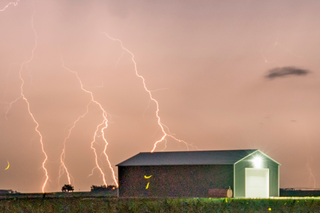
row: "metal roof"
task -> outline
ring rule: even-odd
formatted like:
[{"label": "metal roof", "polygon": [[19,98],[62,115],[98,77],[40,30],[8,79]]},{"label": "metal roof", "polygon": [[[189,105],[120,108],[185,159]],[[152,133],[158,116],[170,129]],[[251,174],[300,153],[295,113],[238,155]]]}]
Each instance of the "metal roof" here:
[{"label": "metal roof", "polygon": [[203,151],[198,151],[176,152],[156,152],[152,153],[148,152],[142,152],[116,165],[119,166],[147,166],[170,165],[228,165],[233,164],[256,151],[258,149],[249,149],[247,150],[225,150]]}]

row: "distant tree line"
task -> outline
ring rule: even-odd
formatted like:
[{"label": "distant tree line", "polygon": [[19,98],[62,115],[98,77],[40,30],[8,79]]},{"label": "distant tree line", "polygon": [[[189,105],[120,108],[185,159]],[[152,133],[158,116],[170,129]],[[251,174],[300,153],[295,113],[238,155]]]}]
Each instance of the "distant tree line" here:
[{"label": "distant tree line", "polygon": [[[92,185],[91,188],[91,192],[103,192],[116,190],[116,186],[112,185],[107,185],[109,186],[103,185],[99,186],[95,185]],[[62,192],[72,192],[74,191],[74,187],[70,184],[65,184],[62,188]]]},{"label": "distant tree line", "polygon": [[96,192],[111,191],[116,189],[117,188],[113,185],[109,185],[107,186],[103,185],[99,186],[93,185],[91,187],[91,192]]},{"label": "distant tree line", "polygon": [[320,190],[318,189],[303,189],[305,190],[300,189],[288,188],[286,189],[280,189],[280,196],[283,197],[309,197],[320,196]]}]

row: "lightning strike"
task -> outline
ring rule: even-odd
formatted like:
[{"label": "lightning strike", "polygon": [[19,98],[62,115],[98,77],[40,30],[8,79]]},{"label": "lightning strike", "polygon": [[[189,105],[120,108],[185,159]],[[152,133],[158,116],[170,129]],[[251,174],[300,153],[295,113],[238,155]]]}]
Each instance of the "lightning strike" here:
[{"label": "lightning strike", "polygon": [[[309,181],[310,179],[313,180],[313,189],[317,188],[316,187],[316,179],[311,167],[309,163],[310,159],[310,156],[309,155],[309,160],[307,160],[306,167],[309,172]],[[309,148],[310,150],[310,136],[308,130],[306,122],[304,125],[304,129],[303,127],[306,137],[306,141],[308,141],[307,145]]]},{"label": "lightning strike", "polygon": [[[34,0],[33,3],[33,13],[31,19],[31,25],[35,38],[35,42],[34,46],[31,51],[31,55],[29,59],[21,64],[19,72],[19,78],[21,82],[20,89],[20,96],[9,104],[9,106],[6,112],[6,117],[13,103],[17,102],[21,98],[26,102],[27,106],[27,110],[29,114],[36,126],[34,128],[36,133],[38,134],[42,152],[45,157],[45,158],[42,163],[42,169],[44,170],[45,176],[45,180],[42,186],[42,192],[46,191],[45,190],[46,185],[49,179],[48,172],[45,166],[46,163],[48,159],[48,157],[44,149],[43,138],[42,134],[39,130],[39,124],[31,111],[30,104],[27,98],[24,93],[24,87],[25,81],[23,77],[22,78],[23,67],[27,68],[29,63],[33,60],[34,56],[34,53],[37,47],[38,43],[38,36],[36,31],[34,27],[34,19],[35,11]],[[11,2],[4,7],[1,11],[5,10],[8,7],[13,4],[15,6],[18,4],[19,0],[15,2]]]},{"label": "lightning strike", "polygon": [[15,103],[23,97],[21,96],[19,96],[19,97],[12,101],[7,105],[9,105],[6,110],[5,115],[5,119],[8,120],[8,117],[7,117],[10,110],[13,104]]},{"label": "lightning strike", "polygon": [[33,121],[36,125],[35,130],[39,136],[40,139],[41,149],[45,157],[44,161],[42,163],[42,167],[45,173],[45,180],[42,187],[42,192],[44,192],[45,188],[46,185],[49,178],[48,173],[48,172],[45,166],[46,162],[48,159],[48,157],[44,149],[43,138],[42,134],[41,133],[38,128],[39,128],[39,124],[36,120],[30,108],[30,104],[28,100],[24,94],[24,92],[23,87],[25,82],[22,76],[22,66],[21,69],[19,73],[19,77],[22,82],[20,89],[21,89],[21,95],[22,99],[26,102],[27,106],[27,108],[28,112],[31,117]]},{"label": "lightning strike", "polygon": [[71,176],[66,166],[64,161],[65,159],[65,150],[67,141],[70,137],[73,129],[74,129],[76,125],[79,120],[86,116],[89,110],[89,105],[93,102],[91,101],[87,104],[86,111],[86,112],[82,115],[77,118],[78,119],[74,121],[71,127],[68,131],[68,134],[64,140],[63,144],[63,148],[62,152],[60,156],[60,161],[61,165],[59,170],[59,174],[58,181],[62,175],[62,173],[63,169],[66,173],[68,181],[68,184],[71,184]]},{"label": "lightning strike", "polygon": [[105,32],[103,32],[108,38],[114,41],[119,42],[122,49],[131,55],[131,59],[134,65],[134,68],[136,76],[142,80],[143,86],[145,90],[148,94],[151,101],[152,100],[156,105],[156,112],[155,112],[157,120],[158,125],[160,128],[163,135],[160,139],[155,142],[151,152],[154,152],[157,147],[158,144],[162,142],[167,138],[165,137],[169,137],[181,143],[184,143],[187,147],[188,151],[189,149],[189,144],[183,140],[181,140],[166,132],[164,126],[161,122],[161,117],[160,119],[159,112],[160,110],[158,101],[154,98],[151,91],[147,88],[144,77],[138,73],[137,64],[134,58],[135,58],[134,54],[129,50],[125,47],[124,48],[123,42],[119,39],[114,38],[110,36]]},{"label": "lightning strike", "polygon": [[114,181],[116,186],[118,187],[118,183],[115,174],[114,170],[110,162],[107,153],[106,155],[106,151],[108,144],[104,134],[104,130],[108,127],[108,124],[107,113],[99,102],[95,100],[95,99],[92,92],[88,90],[85,89],[81,79],[78,74],[78,73],[66,67],[62,58],[61,56],[62,66],[62,67],[75,75],[79,83],[81,88],[85,93],[89,94],[91,98],[91,102],[95,103],[100,109],[102,113],[102,121],[96,128],[93,138],[91,142],[91,148],[93,151],[95,156],[95,160],[96,168],[98,168],[102,176],[103,181],[106,186],[108,185],[106,181],[104,172],[103,171],[98,162],[98,158],[96,150],[94,147],[94,143],[96,142],[97,134],[99,130],[99,128],[101,133],[104,143],[105,141],[105,146],[103,152],[105,156],[110,169],[112,173],[112,177]]},{"label": "lightning strike", "polygon": [[[105,111],[103,115],[104,119],[104,126],[105,127],[101,128],[101,133],[102,137],[105,142],[105,146],[103,152],[106,158],[106,160],[110,169],[111,169],[112,174],[114,182],[116,186],[117,187],[118,187],[118,183],[116,178],[115,173],[112,167],[111,162],[110,163],[107,153],[106,155],[107,145],[108,145],[107,141],[105,137],[104,130],[107,129],[108,125],[108,120],[106,116],[107,116],[106,112]],[[108,185],[106,184],[105,184],[106,186]]]},{"label": "lightning strike", "polygon": [[5,6],[1,9],[0,8],[0,12],[2,12],[6,10],[10,5],[17,6],[20,0],[18,0],[14,2],[10,2]]},{"label": "lightning strike", "polygon": [[91,172],[88,176],[89,177],[93,175],[94,174],[94,170],[98,167],[94,167]]},{"label": "lightning strike", "polygon": [[312,171],[311,167],[310,166],[308,161],[306,165],[306,166],[309,172],[310,176],[313,181],[313,189],[317,188],[316,187],[316,180],[315,176]]},{"label": "lightning strike", "polygon": [[119,62],[125,53],[125,52],[124,50],[118,59],[114,67],[116,68],[117,67]]}]

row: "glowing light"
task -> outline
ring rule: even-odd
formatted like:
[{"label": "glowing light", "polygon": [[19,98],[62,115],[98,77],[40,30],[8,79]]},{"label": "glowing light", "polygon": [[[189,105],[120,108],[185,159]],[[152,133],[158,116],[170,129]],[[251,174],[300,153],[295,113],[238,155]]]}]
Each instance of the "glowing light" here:
[{"label": "glowing light", "polygon": [[4,170],[8,170],[10,166],[9,160],[8,162],[7,160],[8,165],[7,166]]},{"label": "glowing light", "polygon": [[94,147],[94,143],[95,143],[98,131],[100,130],[104,143],[105,141],[105,146],[103,152],[106,158],[106,160],[110,169],[112,173],[112,177],[117,187],[118,187],[118,183],[116,178],[115,173],[110,162],[107,153],[106,155],[106,151],[108,144],[104,134],[104,130],[108,127],[108,124],[107,113],[99,102],[95,100],[95,99],[92,92],[88,90],[85,89],[81,79],[78,74],[78,73],[66,67],[62,58],[61,56],[62,67],[75,75],[80,85],[81,89],[82,90],[86,93],[90,95],[91,99],[90,103],[92,102],[96,104],[100,109],[102,114],[102,122],[98,125],[97,126],[93,136],[93,138],[91,142],[91,148],[94,152],[96,168],[98,168],[102,176],[103,181],[104,185],[108,185],[106,182],[105,175],[103,171],[98,162],[98,158],[96,150]]},{"label": "glowing light", "polygon": [[[144,175],[145,180],[146,179],[150,179],[152,176],[153,175],[148,176]],[[146,189],[150,188],[149,187],[150,182],[148,182],[146,186]]]},{"label": "glowing light", "polygon": [[147,190],[149,187],[149,183],[151,182],[148,182],[146,188]]},{"label": "glowing light", "polygon": [[262,158],[260,156],[256,156],[252,161],[253,162],[254,168],[262,168]]},{"label": "glowing light", "polygon": [[17,6],[20,0],[15,1],[17,2],[9,2],[4,8],[0,9],[0,12],[2,12],[6,10],[10,5]]},{"label": "glowing light", "polygon": [[[171,134],[166,132],[164,126],[161,121],[161,119],[159,115],[159,112],[160,110],[158,101],[154,98],[151,92],[147,87],[145,82],[145,78],[141,75],[138,73],[137,64],[134,58],[135,58],[134,54],[124,46],[121,40],[119,39],[114,38],[110,36],[105,32],[103,32],[109,39],[119,42],[122,49],[131,55],[131,59],[134,65],[134,68],[136,76],[142,80],[142,83],[145,90],[148,94],[151,101],[152,100],[156,105],[156,112],[155,112],[157,120],[158,125],[160,128],[163,135],[160,139],[155,142],[151,152],[154,152],[157,147],[158,144],[162,142],[167,138],[165,137],[169,137],[181,143],[184,143],[187,147],[188,151],[189,150],[189,146],[192,146],[183,140],[181,140],[175,137]],[[194,147],[197,148],[194,146],[192,147]]]}]

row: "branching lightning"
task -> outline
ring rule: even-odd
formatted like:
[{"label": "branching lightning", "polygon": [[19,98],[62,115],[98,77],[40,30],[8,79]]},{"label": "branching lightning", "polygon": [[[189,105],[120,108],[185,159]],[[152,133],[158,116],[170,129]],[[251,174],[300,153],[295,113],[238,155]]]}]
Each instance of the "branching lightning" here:
[{"label": "branching lightning", "polygon": [[22,96],[17,97],[15,100],[14,100],[10,102],[8,107],[7,108],[7,109],[5,113],[5,119],[8,120],[8,116],[7,118],[8,113],[10,110],[13,104],[17,102],[18,100],[22,98]]},{"label": "branching lightning", "polygon": [[[108,144],[104,132],[108,126],[108,115],[103,107],[94,97],[93,93],[85,88],[77,72],[67,68],[61,57],[62,67],[75,75],[79,83],[82,90],[86,93],[90,95],[91,99],[87,106],[86,112],[75,120],[69,130],[63,142],[63,149],[60,157],[59,180],[65,171],[67,177],[68,183],[71,184],[72,177],[65,163],[66,151],[66,144],[71,135],[74,128],[79,120],[86,116],[89,110],[89,105],[93,103],[98,106],[101,111],[102,121],[97,126],[91,142],[91,149],[93,150],[95,157],[95,162],[96,168],[100,170],[104,184],[107,185],[105,175],[99,164],[98,159],[97,151],[94,145],[99,134],[105,143],[103,153],[110,169],[112,173],[112,178],[118,188],[118,184],[116,176],[106,152]],[[29,101],[25,94],[25,79],[23,74],[27,70],[30,63],[34,58],[35,51],[38,45],[38,35],[34,25],[34,19],[35,11],[34,0],[33,1],[33,13],[31,19],[31,25],[35,40],[35,42],[31,52],[30,58],[22,63],[18,74],[21,82],[20,87],[20,96],[9,103],[5,113],[6,120],[8,120],[8,113],[13,105],[21,99],[25,101],[27,105],[27,110],[35,125],[34,131],[38,134],[42,152],[44,156],[44,159],[42,163],[42,168],[45,174],[45,179],[42,188],[42,192],[45,192],[45,188],[49,179],[48,171],[46,167],[46,164],[48,160],[48,156],[44,148],[43,137],[39,129],[39,124],[31,110],[31,106]],[[153,96],[151,91],[147,88],[144,77],[138,73],[137,66],[133,53],[124,47],[121,40],[112,38],[107,34],[105,33],[111,40],[120,42],[123,51],[116,63],[115,68],[125,53],[129,53],[131,55],[131,59],[134,64],[135,72],[136,76],[141,79],[145,90],[149,95],[151,101],[153,101],[156,105],[156,116],[158,125],[163,134],[161,138],[155,142],[151,153],[156,149],[158,144],[165,141],[165,149],[167,144],[167,138],[169,137],[177,141],[185,144],[189,150],[188,144],[184,141],[176,138],[161,121],[159,114],[159,103]],[[1,13],[11,6],[17,6],[21,0],[17,0],[15,1],[11,1],[2,8],[0,8]]]},{"label": "branching lightning", "polygon": [[1,9],[0,8],[0,12],[2,12],[6,10],[10,5],[17,6],[20,0],[18,0],[14,2],[10,2],[5,6]]},{"label": "branching lightning", "polygon": [[42,163],[42,167],[45,173],[45,180],[42,186],[42,192],[46,191],[45,190],[46,185],[49,179],[48,172],[45,166],[46,162],[48,159],[48,157],[44,149],[43,138],[42,134],[41,133],[38,128],[39,128],[39,124],[36,120],[30,108],[30,104],[24,93],[24,86],[25,82],[22,76],[23,66],[27,67],[29,63],[33,60],[34,56],[34,53],[37,47],[38,41],[38,36],[36,31],[34,27],[34,18],[35,12],[34,1],[33,3],[33,13],[31,19],[31,25],[35,38],[35,44],[31,52],[31,55],[29,59],[23,63],[22,64],[19,73],[19,77],[21,81],[20,92],[20,96],[26,103],[28,112],[31,117],[33,121],[36,125],[35,130],[39,136],[40,140],[41,150],[45,157],[44,161]]},{"label": "branching lightning", "polygon": [[117,39],[110,36],[105,32],[103,32],[108,38],[114,41],[119,42],[122,49],[131,55],[131,59],[134,65],[134,68],[136,76],[142,80],[143,86],[145,90],[148,94],[151,101],[152,100],[156,105],[156,112],[155,112],[157,120],[158,125],[160,128],[163,135],[160,139],[155,142],[151,152],[154,152],[157,147],[158,144],[162,142],[168,137],[169,137],[175,140],[176,141],[183,143],[186,145],[188,150],[189,150],[189,144],[186,142],[175,137],[171,134],[166,132],[164,126],[161,121],[159,114],[160,108],[159,110],[159,105],[158,101],[154,98],[151,91],[147,88],[144,77],[138,73],[137,64],[135,60],[135,57],[133,53],[125,47],[120,39]]},{"label": "branching lightning", "polygon": [[125,53],[125,52],[124,50],[118,59],[115,65],[115,67],[117,67],[119,63],[119,62]]},{"label": "branching lightning", "polygon": [[[93,88],[83,84],[80,73],[69,68],[68,66],[61,57],[61,65],[66,72],[72,76],[75,75],[75,78],[81,89],[84,95],[89,97],[83,106],[83,113],[77,115],[77,119],[68,125],[64,135],[62,150],[59,156],[60,166],[58,179],[60,179],[65,172],[68,184],[74,183],[74,180],[68,168],[68,164],[66,162],[68,151],[66,148],[71,137],[80,121],[89,114],[89,109],[94,107],[98,112],[99,119],[95,125],[91,133],[90,146],[94,154],[94,167],[90,176],[97,173],[98,169],[101,175],[103,183],[107,186],[106,175],[105,171],[109,168],[103,167],[101,159],[106,160],[111,171],[111,175],[116,186],[118,187],[118,181],[113,167],[107,154],[107,149],[109,144],[106,138],[105,132],[109,125],[111,126],[112,120],[102,104],[104,102],[99,102],[92,89]],[[24,58],[20,60],[17,66],[17,75],[18,85],[16,86],[19,94],[15,94],[12,99],[5,95],[3,100],[5,102],[0,101],[1,104],[4,104],[4,117],[6,120],[11,119],[9,112],[12,111],[13,105],[21,102],[22,104],[26,103],[26,108],[32,120],[34,129],[32,129],[33,137],[39,138],[42,153],[40,153],[42,159],[43,154],[43,160],[41,164],[44,175],[44,179],[41,175],[41,189],[43,193],[49,188],[47,183],[51,180],[47,167],[49,163],[47,152],[49,153],[44,143],[44,138],[40,129],[41,120],[37,121],[39,114],[34,109],[34,104],[28,92],[28,85],[32,82],[32,77],[30,74],[30,70],[35,62],[41,47],[38,47],[38,32],[42,38],[37,22],[34,27],[34,21],[37,21],[38,11],[41,8],[35,5],[36,0],[32,0],[33,8],[31,19],[31,24],[32,32],[30,28],[28,15],[28,28],[32,36],[31,40],[27,38],[21,43],[17,43],[15,48],[21,44],[26,45],[25,42],[28,42],[28,46],[27,53]],[[129,61],[132,73],[134,69],[136,81],[142,82],[143,87],[148,96],[148,105],[144,112],[145,113],[150,106],[155,107],[154,112],[152,109],[152,114],[157,123],[154,122],[155,127],[154,131],[155,131],[153,138],[156,138],[150,146],[151,154],[157,150],[165,150],[170,142],[172,140],[186,146],[189,151],[190,147],[198,148],[182,140],[177,138],[175,134],[170,131],[169,127],[162,123],[163,119],[160,112],[160,106],[158,101],[155,97],[155,93],[156,91],[168,89],[166,88],[155,90],[149,89],[147,86],[146,79],[140,74],[142,70],[138,70],[138,67],[134,53],[130,51],[122,40],[112,37],[107,33],[103,31],[103,38],[118,45],[118,49],[122,51],[117,59],[114,60],[113,68],[117,67],[125,55],[129,57],[131,61]],[[278,38],[274,37],[274,43],[270,43],[268,48],[261,44],[260,55],[259,53],[259,49],[257,49],[257,57],[259,57],[262,64],[266,66],[276,65],[281,68],[280,64],[288,61],[283,59],[278,56],[286,56],[283,58],[294,58],[307,59],[304,55],[300,53],[287,43]],[[11,12],[12,10],[21,8],[25,2],[20,0],[5,0],[0,6],[0,15]],[[306,166],[309,176],[309,183],[314,189],[317,185],[317,174],[315,169],[312,165],[312,161],[308,160]],[[49,20],[53,26],[48,32],[45,27],[43,32],[48,33],[48,34],[59,28],[59,20],[54,20],[55,16],[43,16],[43,18]],[[58,41],[69,42],[72,38],[66,38],[70,34],[62,32],[61,37],[58,34],[59,38]],[[51,41],[58,42],[52,38],[48,37],[42,41],[46,43],[48,49],[55,44]],[[67,23],[68,20],[63,20],[66,24],[62,29],[74,24],[73,22]],[[96,144],[102,140],[103,140],[100,150]],[[8,26],[13,23],[19,23],[16,21],[12,22],[4,23]],[[20,16],[15,18],[20,21],[24,16]],[[104,87],[104,81],[102,84],[94,87]],[[4,82],[9,82],[9,78],[7,76]],[[97,21],[95,16],[93,14],[94,19],[89,21]],[[11,36],[9,34],[4,36],[4,38]],[[5,88],[4,93],[7,94],[7,88]],[[49,23],[40,23],[44,26]],[[149,187],[149,181],[146,188],[147,190]],[[45,5],[48,9],[51,5]],[[15,26],[8,29],[16,29]],[[76,45],[79,43],[73,43],[70,45]],[[145,179],[149,179],[151,175],[149,177],[145,176]],[[13,48],[12,53],[18,49],[14,49]],[[78,32],[71,29],[71,32]],[[75,24],[79,24],[82,20],[81,20]],[[84,111],[85,104],[86,104],[86,110]],[[87,14],[91,16],[91,12]],[[31,11],[26,14],[31,14]],[[28,74],[31,78],[31,79],[28,78]],[[53,34],[52,37],[57,36]],[[55,53],[53,50],[51,53]],[[28,116],[29,122],[31,122]],[[42,11],[43,13],[47,11]],[[25,23],[24,21],[20,23]]]},{"label": "branching lightning", "polygon": [[[24,87],[25,81],[23,77],[22,76],[23,67],[27,67],[29,63],[33,60],[34,56],[34,53],[37,47],[38,37],[37,33],[34,27],[34,18],[35,12],[34,1],[33,3],[33,13],[31,19],[31,25],[35,38],[35,43],[33,48],[32,49],[30,58],[26,61],[21,64],[19,72],[19,79],[21,80],[20,91],[20,96],[14,100],[15,101],[10,102],[5,114],[6,119],[7,119],[7,115],[12,105],[20,99],[22,98],[26,103],[28,112],[32,119],[35,124],[36,124],[35,129],[36,133],[40,136],[39,137],[41,148],[41,150],[45,157],[44,161],[42,163],[42,167],[44,171],[45,175],[45,180],[42,186],[42,192],[44,192],[45,188],[46,185],[49,179],[48,172],[45,166],[48,157],[44,149],[43,138],[42,134],[39,130],[39,124],[36,120],[30,108],[30,104],[27,98],[24,93]],[[15,1],[17,2],[11,2],[9,3],[2,9],[0,11],[1,12],[8,8],[10,5],[17,6],[20,0]]]},{"label": "branching lightning", "polygon": [[99,130],[99,128],[101,133],[104,143],[105,141],[105,146],[103,152],[105,156],[110,169],[111,170],[113,179],[117,187],[118,187],[118,183],[116,178],[115,173],[110,162],[107,153],[106,155],[106,151],[108,144],[104,134],[104,130],[108,127],[108,124],[107,113],[99,102],[95,100],[95,99],[92,92],[88,90],[85,89],[81,79],[78,74],[78,73],[72,70],[65,66],[63,59],[61,58],[62,63],[62,67],[75,75],[79,83],[81,88],[85,93],[89,94],[91,98],[91,102],[95,103],[100,109],[102,113],[102,121],[96,128],[93,138],[91,142],[91,148],[93,151],[95,156],[95,160],[96,168],[98,168],[102,176],[103,181],[104,185],[108,185],[106,181],[105,175],[103,171],[98,162],[98,158],[96,150],[94,147],[94,144],[96,141],[97,134]]},{"label": "branching lightning", "polygon": [[68,135],[65,138],[63,144],[63,148],[62,152],[60,156],[60,161],[61,165],[59,171],[59,176],[58,178],[59,180],[62,175],[62,174],[63,169],[66,173],[68,181],[68,184],[71,184],[71,176],[66,166],[64,161],[65,159],[65,151],[67,140],[70,138],[72,131],[75,127],[77,122],[81,119],[86,116],[89,110],[89,105],[93,102],[91,101],[87,104],[86,111],[83,115],[82,115],[78,117],[76,121],[74,121],[71,127],[68,131]]}]

